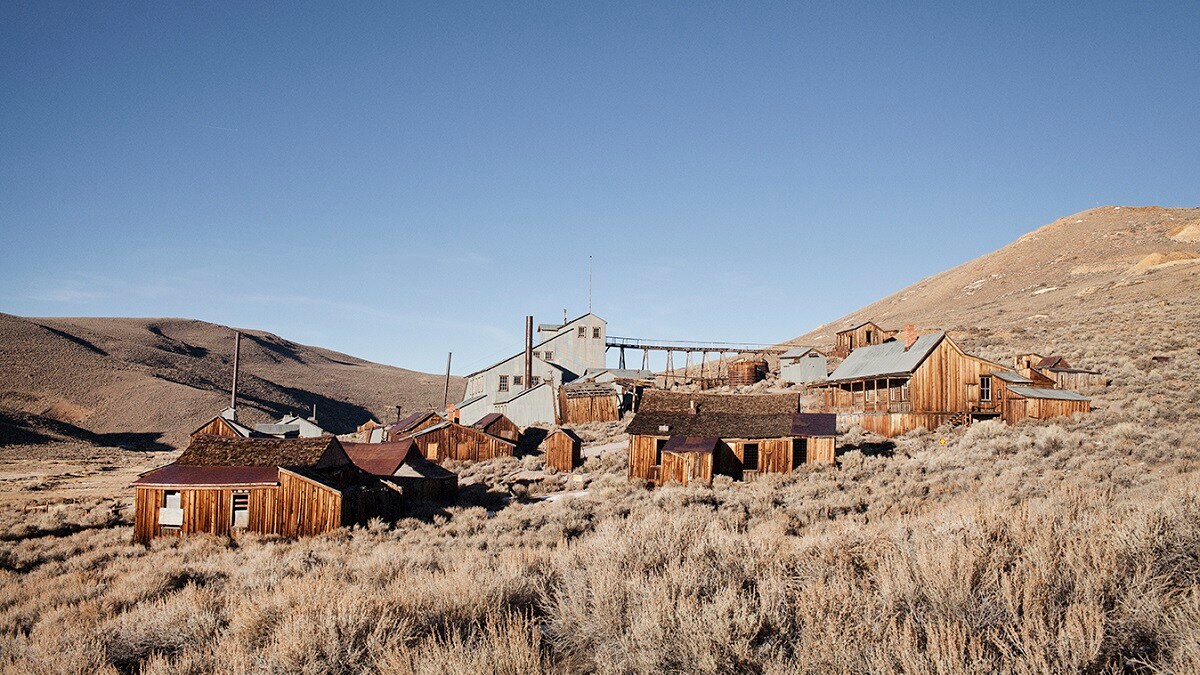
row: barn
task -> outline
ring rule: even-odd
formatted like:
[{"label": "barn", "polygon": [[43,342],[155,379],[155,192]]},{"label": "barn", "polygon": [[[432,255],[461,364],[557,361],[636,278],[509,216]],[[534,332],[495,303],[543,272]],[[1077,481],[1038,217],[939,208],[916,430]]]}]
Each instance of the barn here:
[{"label": "barn", "polygon": [[515,455],[516,443],[489,434],[477,428],[452,422],[444,421],[438,424],[423,429],[410,436],[426,459],[439,463],[447,460],[478,461]]},{"label": "barn", "polygon": [[143,543],[160,536],[174,536],[199,532],[228,536],[251,532],[297,537],[321,533],[390,511],[395,500],[391,490],[384,489],[354,465],[337,439],[333,437],[287,439],[269,438],[234,438],[212,435],[195,436],[176,462],[141,475],[132,485],[136,490],[134,540]]},{"label": "barn", "polygon": [[392,485],[397,489],[405,502],[424,501],[445,504],[452,504],[457,497],[458,478],[456,474],[424,458],[412,438],[399,441],[376,443],[342,443],[347,455],[359,469]]},{"label": "barn", "polygon": [[494,412],[486,415],[471,426],[493,436],[509,441],[515,444],[520,441],[520,428],[503,414]]},{"label": "barn", "polygon": [[574,470],[582,464],[581,449],[583,440],[569,428],[560,428],[547,436],[542,443],[545,454],[545,463],[547,467],[566,472]]},{"label": "barn", "polygon": [[627,429],[630,436],[628,474],[630,478],[660,484],[671,481],[687,484],[692,482],[711,483],[713,475],[726,475],[738,480],[751,480],[764,473],[789,473],[804,464],[833,464],[835,459],[836,415],[820,413],[799,413],[799,395],[719,395],[650,391],[645,394],[640,408]]},{"label": "barn", "polygon": [[843,360],[853,351],[862,347],[878,345],[896,337],[899,331],[883,329],[873,322],[869,321],[835,333],[835,346],[830,355]]}]

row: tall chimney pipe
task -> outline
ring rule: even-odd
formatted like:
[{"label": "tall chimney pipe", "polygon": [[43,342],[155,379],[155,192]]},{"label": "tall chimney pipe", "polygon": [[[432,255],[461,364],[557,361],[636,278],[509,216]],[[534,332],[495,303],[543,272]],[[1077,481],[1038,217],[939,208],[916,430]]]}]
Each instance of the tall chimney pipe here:
[{"label": "tall chimney pipe", "polygon": [[446,373],[444,393],[444,401],[443,408],[447,408],[449,404],[448,401],[449,396],[448,396],[451,373],[452,352],[448,352],[447,366]]},{"label": "tall chimney pipe", "polygon": [[238,382],[238,375],[240,355],[240,340],[241,336],[240,332],[235,331],[235,348],[233,368],[233,373],[230,403],[230,408],[236,411],[236,401]]},{"label": "tall chimney pipe", "polygon": [[531,387],[532,369],[533,324],[533,315],[526,315],[526,334],[525,349],[524,372],[524,387],[527,389]]}]

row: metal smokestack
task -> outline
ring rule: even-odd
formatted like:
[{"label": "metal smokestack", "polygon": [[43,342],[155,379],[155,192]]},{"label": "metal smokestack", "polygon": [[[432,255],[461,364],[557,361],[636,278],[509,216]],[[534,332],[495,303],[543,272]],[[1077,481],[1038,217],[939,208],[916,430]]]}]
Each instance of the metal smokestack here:
[{"label": "metal smokestack", "polygon": [[233,374],[231,390],[230,408],[236,411],[236,401],[238,382],[238,375],[240,355],[240,340],[241,336],[240,332],[235,331],[235,347],[233,367]]},{"label": "metal smokestack", "polygon": [[533,315],[527,315],[525,323],[526,327],[525,352],[524,369],[524,387],[527,389],[531,387],[532,369],[533,324]]}]

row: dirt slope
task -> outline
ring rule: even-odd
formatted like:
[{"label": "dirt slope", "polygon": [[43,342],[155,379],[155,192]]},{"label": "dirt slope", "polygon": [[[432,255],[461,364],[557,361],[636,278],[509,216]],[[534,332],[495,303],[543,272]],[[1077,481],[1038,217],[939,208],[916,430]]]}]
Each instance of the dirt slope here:
[{"label": "dirt slope", "polygon": [[[1200,293],[1200,208],[1110,207],[1092,209],[1053,222],[992,253],[923,280],[814,331],[788,341],[792,344],[832,346],[835,332],[872,319],[886,328],[900,328],[910,322],[921,328],[947,328],[969,335],[984,333],[1005,334],[1016,348],[1047,352],[1058,346],[1019,338],[1023,334],[1045,333],[1035,329],[1087,324],[1094,333],[1103,333],[1105,320],[1124,320],[1139,309],[1155,303],[1193,303]],[[1172,313],[1168,308],[1160,319],[1169,321]]]},{"label": "dirt slope", "polygon": [[[0,314],[0,408],[47,417],[124,444],[161,448],[163,444],[179,446],[191,430],[227,406],[234,338],[229,327],[185,319],[85,318],[39,319]],[[443,401],[443,377],[373,363],[328,350],[297,344],[261,331],[243,330],[238,412],[248,421],[263,421],[290,412],[308,412],[316,402],[319,421],[332,432],[349,431],[369,417],[392,419],[397,403],[409,411]],[[463,384],[457,377],[451,384],[451,396],[460,395]]]}]

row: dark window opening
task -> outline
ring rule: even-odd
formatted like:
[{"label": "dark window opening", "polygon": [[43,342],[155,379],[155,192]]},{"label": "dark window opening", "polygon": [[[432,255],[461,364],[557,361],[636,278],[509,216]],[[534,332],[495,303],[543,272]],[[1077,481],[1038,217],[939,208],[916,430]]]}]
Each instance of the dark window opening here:
[{"label": "dark window opening", "polygon": [[248,525],[248,512],[249,494],[245,492],[232,494],[232,519],[231,523],[233,528],[246,528]]},{"label": "dark window opening", "polygon": [[667,439],[657,439],[655,442],[655,465],[662,465],[662,456],[663,450],[667,442]]},{"label": "dark window opening", "polygon": [[759,444],[755,443],[748,443],[743,446],[743,469],[747,471],[757,471],[759,468]]},{"label": "dark window opening", "polygon": [[796,469],[802,465],[807,461],[807,438],[794,438],[793,442],[792,469]]},{"label": "dark window opening", "polygon": [[577,334],[579,338],[585,338],[586,336],[586,327],[578,327],[578,332]]},{"label": "dark window opening", "polygon": [[592,335],[593,339],[599,339],[601,336],[601,331],[599,327],[594,327],[593,329],[593,333]]}]

